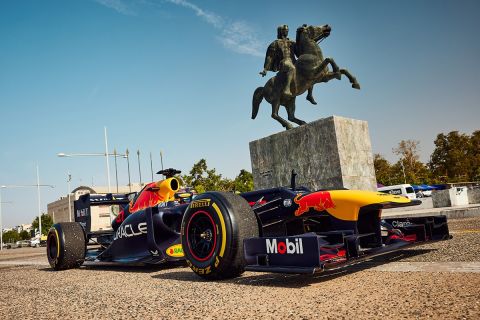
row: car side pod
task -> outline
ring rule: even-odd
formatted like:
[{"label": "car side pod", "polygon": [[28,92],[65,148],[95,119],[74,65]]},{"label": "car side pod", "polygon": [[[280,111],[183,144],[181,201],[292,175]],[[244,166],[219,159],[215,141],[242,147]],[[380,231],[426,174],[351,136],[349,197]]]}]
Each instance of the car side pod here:
[{"label": "car side pod", "polygon": [[249,271],[308,274],[312,274],[326,270],[350,265],[377,256],[430,242],[446,240],[451,238],[448,229],[446,216],[430,216],[428,217],[402,218],[394,218],[382,220],[377,232],[360,234],[354,230],[336,230],[281,237],[259,237],[244,239],[244,253],[246,264],[245,270]]},{"label": "car side pod", "polygon": [[176,214],[168,209],[161,210],[157,207],[150,207],[128,216],[119,227],[113,236],[114,239],[110,246],[95,258],[100,261],[123,263],[136,263],[159,264],[168,261],[177,261],[183,259],[183,252],[178,248],[181,248],[179,233],[174,230],[164,223],[166,215]]},{"label": "car side pod", "polygon": [[[180,254],[173,255],[167,253],[168,249],[177,246],[181,247],[180,233],[167,226],[164,221],[164,216],[168,213],[160,210],[158,207],[146,208],[147,237],[147,246],[153,258],[161,258],[161,260],[169,260],[171,261],[184,260],[183,251],[182,249]],[[157,241],[158,236],[162,236],[162,241]],[[157,215],[157,219],[153,218]]]}]

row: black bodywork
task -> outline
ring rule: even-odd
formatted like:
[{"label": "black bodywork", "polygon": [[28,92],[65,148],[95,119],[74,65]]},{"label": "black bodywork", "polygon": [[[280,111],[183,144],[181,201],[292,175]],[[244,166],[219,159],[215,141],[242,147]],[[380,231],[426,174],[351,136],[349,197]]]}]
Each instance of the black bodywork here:
[{"label": "black bodywork", "polygon": [[80,223],[84,228],[87,240],[87,248],[86,261],[97,261],[123,263],[143,263],[156,264],[171,261],[178,261],[183,259],[180,243],[180,225],[183,214],[188,204],[177,205],[173,202],[145,209],[128,216],[116,230],[112,230],[96,232],[90,230],[91,213],[92,207],[103,205],[119,205],[123,207],[127,206],[129,202],[127,195],[101,196],[91,196],[87,194],[80,197],[74,204],[76,221]]},{"label": "black bodywork", "polygon": [[[257,217],[260,228],[260,237],[244,240],[244,254],[246,261],[246,270],[268,272],[297,273],[313,273],[354,263],[379,255],[427,242],[450,239],[446,216],[435,216],[408,218],[381,218],[381,209],[391,207],[387,204],[373,204],[361,208],[356,221],[347,221],[335,218],[325,210],[319,211],[312,209],[299,217],[293,213],[299,208],[293,201],[297,195],[310,193],[309,189],[273,188],[241,194],[251,205]],[[420,204],[420,200],[413,200],[410,205]]]},{"label": "black bodywork", "polygon": [[[430,241],[446,240],[450,238],[446,216],[381,219],[381,209],[389,207],[384,204],[373,204],[361,208],[357,220],[349,221],[338,219],[327,211],[311,208],[299,216],[294,213],[300,208],[295,201],[299,195],[307,195],[311,193],[308,189],[302,187],[296,188],[293,183],[291,188],[275,188],[244,193],[239,195],[249,203],[257,218],[259,237],[244,240],[244,256],[246,263],[246,270],[294,273],[312,273],[357,262],[370,257]],[[118,195],[108,196],[101,199],[89,195],[85,195],[75,202],[75,213],[76,221],[81,223],[85,230],[88,244],[86,260],[125,263],[150,263],[155,264],[184,259],[181,244],[180,228],[183,216],[189,205],[176,202],[163,203],[129,215],[115,231],[90,232],[91,207],[98,205],[127,205],[129,201],[126,195]]]}]

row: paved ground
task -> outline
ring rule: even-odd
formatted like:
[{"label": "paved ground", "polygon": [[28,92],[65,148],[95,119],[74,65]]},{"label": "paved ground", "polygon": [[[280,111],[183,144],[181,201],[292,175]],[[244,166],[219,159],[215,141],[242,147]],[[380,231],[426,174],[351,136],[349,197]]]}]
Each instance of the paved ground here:
[{"label": "paved ground", "polygon": [[0,319],[36,319],[81,318],[98,319],[113,318],[178,319],[182,318],[203,319],[380,319],[398,318],[419,319],[429,318],[460,319],[480,319],[480,218],[450,220],[450,226],[454,239],[447,241],[418,247],[414,249],[397,253],[348,268],[313,276],[260,273],[248,272],[238,279],[215,282],[203,281],[183,266],[172,266],[167,268],[125,267],[99,267],[89,266],[74,270],[55,272],[48,267],[43,249],[8,249],[0,253]]}]

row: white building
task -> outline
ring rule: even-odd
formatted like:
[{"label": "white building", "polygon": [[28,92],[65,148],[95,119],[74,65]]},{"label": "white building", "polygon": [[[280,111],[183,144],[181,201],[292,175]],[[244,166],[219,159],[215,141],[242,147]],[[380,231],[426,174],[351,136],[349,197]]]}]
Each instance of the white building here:
[{"label": "white building", "polygon": [[23,231],[25,231],[30,232],[32,229],[32,224],[22,224],[20,225],[15,227],[16,231],[19,233]]}]

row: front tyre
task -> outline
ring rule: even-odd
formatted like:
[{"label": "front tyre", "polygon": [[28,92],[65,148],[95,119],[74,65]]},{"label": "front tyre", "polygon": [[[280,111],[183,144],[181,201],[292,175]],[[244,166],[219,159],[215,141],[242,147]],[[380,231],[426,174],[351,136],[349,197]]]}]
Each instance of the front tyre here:
[{"label": "front tyre", "polygon": [[191,202],[184,215],[182,222],[181,234],[183,250],[188,264],[195,273],[206,279],[223,279],[236,277],[244,272],[245,264],[243,249],[243,240],[252,237],[258,237],[258,224],[254,213],[245,199],[232,193],[220,192],[208,192],[198,196]]},{"label": "front tyre", "polygon": [[76,268],[82,265],[85,259],[86,247],[86,239],[84,231],[80,224],[75,222],[61,222],[53,225],[49,231],[47,238],[47,257],[51,267],[56,270],[62,270]]}]

